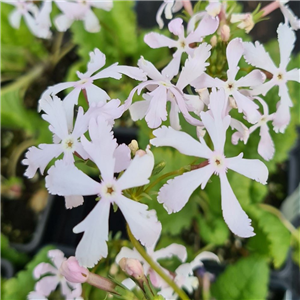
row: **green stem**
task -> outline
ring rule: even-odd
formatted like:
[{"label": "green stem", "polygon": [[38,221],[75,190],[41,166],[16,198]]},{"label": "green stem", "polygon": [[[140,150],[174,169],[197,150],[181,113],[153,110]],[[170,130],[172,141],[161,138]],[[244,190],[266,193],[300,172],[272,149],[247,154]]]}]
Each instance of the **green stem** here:
[{"label": "green stem", "polygon": [[135,238],[130,230],[130,229],[127,223],[127,231],[129,238],[131,242],[134,247],[150,266],[171,288],[175,291],[180,298],[182,300],[190,300],[189,298],[184,291],[179,288],[176,284],[161,268],[157,263],[153,261],[151,257],[149,256],[141,245]]},{"label": "green stem", "polygon": [[44,70],[45,64],[40,64],[34,68],[26,74],[20,77],[19,78],[19,79],[8,85],[3,88],[2,87],[1,96],[2,96],[5,94],[15,90],[23,87],[27,87],[30,83],[41,76]]},{"label": "green stem", "polygon": [[283,224],[290,232],[297,241],[300,242],[300,240],[297,229],[287,220],[279,210],[274,207],[270,205],[261,203],[261,204],[258,205],[263,208],[265,210],[271,213],[279,218]]},{"label": "green stem", "polygon": [[147,187],[143,192],[147,194],[155,185],[159,183],[164,179],[174,175],[180,175],[184,173],[185,170],[186,172],[186,168],[183,167],[178,170],[167,173],[163,175],[158,178]]}]

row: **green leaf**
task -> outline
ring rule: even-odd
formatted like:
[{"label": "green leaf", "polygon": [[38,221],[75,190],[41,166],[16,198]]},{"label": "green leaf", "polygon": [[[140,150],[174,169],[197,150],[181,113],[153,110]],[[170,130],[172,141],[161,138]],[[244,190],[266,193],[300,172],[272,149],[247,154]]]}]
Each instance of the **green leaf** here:
[{"label": "green leaf", "polygon": [[15,265],[16,265],[20,266],[25,264],[29,259],[27,255],[23,253],[21,253],[10,247],[8,238],[2,233],[1,234],[1,257],[5,258],[10,261]]},{"label": "green leaf", "polygon": [[268,291],[268,287],[269,271],[267,263],[265,259],[258,255],[254,255],[246,258],[243,258],[233,265],[228,265],[226,270],[218,277],[216,282],[212,286],[212,295],[217,300],[255,300],[261,300],[266,299]]},{"label": "green leaf", "polygon": [[52,246],[47,246],[39,251],[37,255],[33,259],[32,261],[27,264],[25,270],[21,271],[14,277],[6,281],[4,284],[3,300],[10,300],[14,299],[19,300],[26,300],[29,293],[34,290],[34,286],[36,281],[33,277],[33,270],[39,263],[44,262],[49,262],[47,255],[48,251],[55,248]]},{"label": "green leaf", "polygon": [[246,210],[252,220],[256,235],[248,240],[247,247],[249,250],[255,253],[259,253],[267,257],[271,257],[273,261],[275,267],[278,268],[283,264],[287,256],[288,251],[290,246],[291,237],[290,233],[278,217],[271,213],[255,206],[249,206]]}]

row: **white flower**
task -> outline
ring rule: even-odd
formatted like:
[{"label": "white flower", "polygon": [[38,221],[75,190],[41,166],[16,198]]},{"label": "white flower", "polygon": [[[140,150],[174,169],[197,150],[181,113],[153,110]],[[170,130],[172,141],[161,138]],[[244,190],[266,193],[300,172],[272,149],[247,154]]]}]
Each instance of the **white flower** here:
[{"label": "white flower", "polygon": [[85,232],[76,250],[75,255],[81,266],[90,267],[95,265],[100,258],[107,256],[108,224],[109,213],[111,204],[116,204],[122,212],[134,236],[146,246],[150,246],[155,242],[161,231],[161,225],[157,220],[156,211],[147,211],[147,205],[131,200],[123,195],[122,191],[127,189],[144,185],[148,183],[154,164],[154,160],[153,155],[150,150],[146,150],[146,154],[142,156],[136,155],[126,170],[119,179],[114,178],[114,173],[116,161],[114,154],[117,147],[117,143],[112,134],[111,128],[103,119],[99,118],[90,120],[89,133],[92,141],[90,143],[84,136],[80,137],[83,147],[100,170],[102,179],[100,183],[95,181],[79,170],[73,165],[67,165],[62,161],[57,161],[55,165],[50,169],[46,178],[46,186],[50,193],[67,196],[72,195],[98,195],[100,200],[88,216],[79,224],[74,229],[75,233]]},{"label": "white flower", "polygon": [[243,154],[230,158],[225,157],[224,152],[224,147],[226,135],[226,131],[229,126],[231,117],[228,115],[223,117],[226,99],[224,89],[218,92],[214,91],[211,93],[210,110],[200,114],[204,125],[211,138],[214,145],[214,151],[208,148],[203,138],[200,137],[200,143],[187,134],[183,132],[176,131],[170,127],[163,127],[152,132],[156,137],[149,142],[156,146],[170,146],[175,148],[183,154],[198,157],[206,158],[208,163],[206,166],[185,173],[170,180],[159,190],[158,201],[163,204],[168,213],[177,212],[183,208],[196,188],[201,185],[203,189],[212,175],[215,174],[220,177],[221,185],[222,210],[225,221],[232,232],[241,237],[249,237],[255,235],[251,226],[251,221],[243,210],[235,196],[231,188],[226,175],[227,169],[230,169],[259,182],[265,184],[268,176],[268,169],[261,161],[254,159],[242,159]]}]

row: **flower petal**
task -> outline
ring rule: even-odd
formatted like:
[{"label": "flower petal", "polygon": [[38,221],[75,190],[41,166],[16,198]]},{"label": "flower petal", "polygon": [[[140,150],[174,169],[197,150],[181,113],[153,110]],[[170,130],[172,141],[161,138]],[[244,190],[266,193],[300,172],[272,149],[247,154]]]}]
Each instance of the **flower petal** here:
[{"label": "flower petal", "polygon": [[129,108],[130,114],[133,121],[135,121],[143,119],[150,105],[151,101],[151,96],[148,95],[150,100],[146,100],[138,101],[132,104]]},{"label": "flower petal", "polygon": [[120,188],[122,190],[130,188],[135,187],[141,186],[146,184],[149,183],[149,178],[151,175],[154,165],[154,157],[151,151],[147,149],[145,154],[143,156],[139,156],[138,154],[133,158],[130,164],[127,169],[118,180],[118,185]]},{"label": "flower petal", "polygon": [[290,60],[290,57],[296,40],[296,36],[294,31],[286,24],[280,23],[277,30],[278,35],[278,39],[280,54],[280,65],[279,67],[285,70]]},{"label": "flower petal", "polygon": [[99,193],[99,183],[95,181],[89,177],[84,173],[78,169],[73,165],[67,165],[61,160],[57,160],[55,165],[50,168],[46,177],[46,187],[51,194],[55,194],[63,196],[83,195],[95,195]]},{"label": "flower petal", "polygon": [[258,153],[267,161],[273,158],[275,150],[273,141],[269,132],[269,129],[267,125],[265,124],[266,125],[262,125],[260,131],[260,138],[261,136],[258,146]]},{"label": "flower petal", "polygon": [[241,93],[238,91],[234,91],[232,94],[236,102],[238,109],[239,112],[243,112],[246,117],[247,121],[248,121],[253,124],[257,122],[261,117],[261,116],[258,110],[259,106],[255,103],[249,98],[245,96]]},{"label": "flower petal", "polygon": [[173,54],[173,58],[169,63],[162,71],[162,75],[168,78],[172,78],[178,74],[180,66],[182,53],[182,50],[178,50]]},{"label": "flower petal", "polygon": [[228,45],[226,49],[226,55],[228,63],[229,68],[227,72],[228,78],[230,81],[234,80],[237,73],[239,69],[238,64],[241,58],[244,53],[244,49],[243,45],[242,40],[241,38],[236,38],[232,40],[231,40]]},{"label": "flower petal", "polygon": [[228,226],[231,231],[238,236],[245,238],[250,237],[256,235],[253,231],[253,227],[251,225],[251,221],[240,205],[237,199],[232,190],[225,173],[220,173],[221,189],[222,207],[223,215],[224,219]]},{"label": "flower petal", "polygon": [[255,44],[254,44],[250,42],[245,42],[243,43],[245,50],[244,55],[246,62],[258,68],[260,68],[268,71],[273,74],[276,72],[277,68],[274,63],[270,57],[269,53],[267,53],[263,46],[259,42],[255,42]]},{"label": "flower petal", "polygon": [[25,172],[24,175],[29,178],[32,178],[35,174],[38,168],[39,168],[42,175],[44,171],[49,162],[55,157],[57,157],[63,152],[60,144],[41,144],[40,143],[39,148],[35,147],[30,147],[26,153],[25,158],[22,162],[23,165],[28,165],[28,167]]},{"label": "flower petal", "polygon": [[76,233],[84,232],[83,236],[76,249],[75,256],[81,266],[86,267],[93,267],[101,258],[107,256],[107,246],[106,242],[108,239],[108,222],[110,207],[110,202],[105,199],[101,199],[96,205],[86,218],[80,223],[73,228],[73,232]]},{"label": "flower petal", "polygon": [[157,240],[161,232],[161,223],[157,220],[156,211],[152,210],[148,211],[148,206],[144,204],[131,200],[121,195],[116,201],[116,203],[119,207],[123,214],[129,226],[131,231],[135,238],[139,240],[141,243],[147,247],[152,246]]},{"label": "flower petal", "polygon": [[153,256],[154,259],[157,260],[163,258],[171,258],[172,256],[176,256],[182,262],[186,261],[187,257],[187,253],[186,248],[182,245],[174,243],[164,248],[162,248],[156,251],[155,252]]},{"label": "flower petal", "polygon": [[112,180],[113,176],[115,164],[114,152],[117,147],[116,139],[114,139],[112,129],[107,123],[107,122],[98,116],[97,123],[95,119],[91,119],[89,127],[89,131],[90,135],[92,141],[90,143],[83,135],[81,138],[81,142],[85,150],[96,164],[99,169],[104,180]]},{"label": "flower petal", "polygon": [[166,80],[164,76],[158,71],[152,63],[146,60],[142,57],[138,60],[138,67],[144,71],[147,75],[149,77],[154,80],[160,81],[164,81],[163,82]]},{"label": "flower petal", "polygon": [[295,68],[296,69],[291,70],[286,73],[287,80],[290,80],[295,81],[300,83],[300,70]]},{"label": "flower petal", "polygon": [[291,117],[290,113],[290,109],[288,105],[285,103],[283,103],[280,101],[273,119],[273,121],[274,130],[277,134],[279,132],[284,133],[285,130],[287,126],[290,122]]},{"label": "flower petal", "polygon": [[90,105],[93,103],[106,103],[106,101],[110,99],[110,96],[102,89],[93,84],[92,84],[85,88],[87,95],[87,99]]},{"label": "flower petal", "polygon": [[228,168],[233,170],[249,178],[257,181],[263,184],[267,184],[268,174],[268,170],[265,164],[264,163],[257,159],[246,159],[242,158],[243,154],[241,153],[240,155],[232,158],[226,158],[226,163]]},{"label": "flower petal", "polygon": [[258,70],[254,70],[242,78],[241,78],[236,82],[238,87],[251,87],[255,86],[260,85],[264,82],[266,78],[265,74]]},{"label": "flower petal", "polygon": [[46,274],[50,274],[55,275],[58,273],[58,270],[48,263],[40,263],[34,268],[33,275],[35,279],[38,279],[42,276]]},{"label": "flower petal", "polygon": [[65,196],[65,201],[66,209],[70,209],[76,207],[77,207],[83,204],[84,200],[84,198],[80,195],[72,195],[70,196]]},{"label": "flower petal", "polygon": [[167,47],[171,48],[173,47],[177,47],[177,42],[161,34],[154,32],[150,32],[144,36],[144,42],[149,46],[154,49],[160,48],[163,47]]},{"label": "flower petal", "polygon": [[157,199],[159,203],[163,203],[164,207],[168,212],[169,214],[171,213],[180,211],[185,205],[196,188],[201,185],[203,189],[209,179],[213,173],[211,166],[207,166],[202,168],[190,171],[174,178],[175,179],[168,180],[166,184],[159,191]]},{"label": "flower petal", "polygon": [[95,33],[100,31],[100,26],[99,21],[95,14],[94,13],[91,9],[89,9],[85,12],[84,23],[84,27],[87,32]]},{"label": "flower petal", "polygon": [[27,299],[30,300],[48,300],[45,296],[35,291],[30,292],[27,296]]},{"label": "flower petal", "polygon": [[144,262],[144,261],[143,257],[139,254],[135,248],[133,249],[131,249],[127,247],[122,247],[115,260],[118,265],[119,263],[119,261],[123,258],[130,258],[139,260],[140,262]]},{"label": "flower petal", "polygon": [[168,146],[172,147],[176,149],[183,154],[191,156],[201,157],[206,158],[210,158],[211,151],[206,145],[202,145],[199,141],[196,140],[186,133],[175,130],[171,127],[162,126],[162,127],[152,132],[155,138],[150,140],[151,144],[157,147],[162,146]]},{"label": "flower petal", "polygon": [[54,20],[54,23],[58,31],[63,32],[67,31],[70,26],[72,25],[73,21],[73,20],[69,18],[65,15],[63,14],[59,14],[61,15],[56,16]]},{"label": "flower petal", "polygon": [[47,276],[45,277],[44,277],[36,283],[35,288],[35,289],[39,294],[47,296],[53,291],[55,290],[59,282],[57,276]]},{"label": "flower petal", "polygon": [[160,126],[162,122],[166,120],[167,118],[166,101],[167,103],[167,91],[166,87],[162,85],[158,87],[150,93],[149,92],[149,96],[151,96],[151,99],[150,104],[146,113],[145,119],[147,123],[149,128],[156,128]]},{"label": "flower petal", "polygon": [[114,152],[115,162],[114,174],[115,173],[119,173],[124,170],[127,169],[131,162],[131,151],[129,147],[125,144],[120,144],[116,149]]}]

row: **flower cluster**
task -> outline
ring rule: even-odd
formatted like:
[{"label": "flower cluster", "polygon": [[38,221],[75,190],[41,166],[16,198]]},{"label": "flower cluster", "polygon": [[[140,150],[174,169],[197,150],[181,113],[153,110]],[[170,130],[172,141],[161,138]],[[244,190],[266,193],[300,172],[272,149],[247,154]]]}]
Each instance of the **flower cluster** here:
[{"label": "flower cluster", "polygon": [[[120,209],[135,239],[140,241],[154,261],[160,258],[175,255],[184,263],[172,274],[164,270],[179,286],[191,292],[196,285],[193,270],[201,265],[202,254],[189,263],[185,263],[187,256],[185,247],[173,243],[167,248],[153,251],[163,229],[154,210],[149,210],[142,195],[150,181],[156,160],[149,146],[174,148],[184,155],[200,158],[201,162],[163,184],[157,194],[157,201],[162,204],[169,214],[179,212],[189,200],[192,194],[199,186],[204,189],[214,174],[220,178],[221,194],[221,207],[224,219],[230,230],[239,237],[247,238],[255,235],[250,219],[238,201],[227,177],[227,171],[231,170],[262,184],[267,184],[268,169],[261,160],[244,158],[242,152],[233,157],[226,157],[225,145],[229,127],[235,131],[230,138],[234,145],[240,140],[247,144],[256,129],[260,128],[258,152],[265,161],[273,159],[275,149],[267,123],[271,122],[275,132],[283,134],[290,121],[290,109],[293,105],[287,86],[288,81],[299,81],[299,69],[290,70],[288,66],[296,38],[294,30],[300,26],[285,5],[279,4],[290,24],[280,24],[277,30],[281,61],[278,68],[260,42],[250,43],[231,35],[230,26],[236,26],[248,33],[255,24],[255,20],[265,14],[266,10],[254,15],[236,15],[226,9],[226,2],[211,1],[204,10],[193,14],[191,3],[185,0],[164,1],[157,15],[159,26],[163,27],[161,15],[164,10],[167,19],[184,6],[192,16],[186,26],[181,18],[176,18],[169,22],[168,28],[174,39],[155,32],[146,34],[143,41],[153,49],[164,47],[175,49],[167,65],[161,71],[142,56],[135,66],[127,66],[116,63],[105,68],[105,55],[98,49],[92,50],[86,73],[77,72],[78,81],[60,83],[47,88],[39,101],[39,109],[53,136],[53,144],[41,144],[28,149],[22,164],[28,166],[24,175],[31,179],[39,169],[42,175],[46,169],[46,187],[51,194],[65,196],[66,208],[71,209],[83,204],[84,196],[95,195],[97,203],[89,215],[73,229],[74,233],[84,233],[77,247],[75,256],[81,267],[94,267],[102,257],[108,257],[109,217],[111,205]],[[66,31],[74,20],[82,20],[87,31],[94,32],[100,29],[98,20],[93,12],[92,7],[110,10],[112,1],[78,1],[54,1],[62,13],[53,20],[58,30]],[[149,128],[154,130],[146,150],[132,150],[125,144],[118,144],[113,133],[114,124],[127,110],[133,121],[145,119]],[[52,1],[44,1],[39,8],[28,1],[20,0],[12,3],[17,9],[10,15],[11,24],[18,28],[22,14],[33,33],[41,37],[50,37],[50,16]],[[118,263],[123,257],[137,259],[142,262],[144,274],[149,275],[152,283],[164,297],[175,297],[175,291],[165,283],[136,250],[123,248],[116,259]],[[103,78],[121,79],[122,74],[140,82],[131,91],[126,99],[113,99],[100,85]],[[46,297],[60,281],[63,293],[67,298],[71,293],[57,271],[49,264],[41,264],[34,273],[37,278],[47,272],[55,275],[55,285],[53,278],[44,277],[36,284],[36,292]],[[224,51],[223,69],[219,73],[211,72],[213,51],[218,43],[222,43]],[[263,98],[274,86],[279,86],[279,99],[273,112]],[[99,179],[92,178],[77,167],[76,161],[89,161],[96,167]],[[197,134],[198,140],[182,130],[182,122],[189,123]],[[247,63],[247,74],[241,72],[239,64],[243,58]],[[86,101],[87,109],[79,105],[78,99],[81,92]],[[73,287],[72,298],[79,296],[79,287]],[[62,100],[58,94],[68,89],[72,89]],[[64,258],[59,252],[53,252],[56,258],[62,262]],[[47,293],[39,287],[49,282]]]}]

